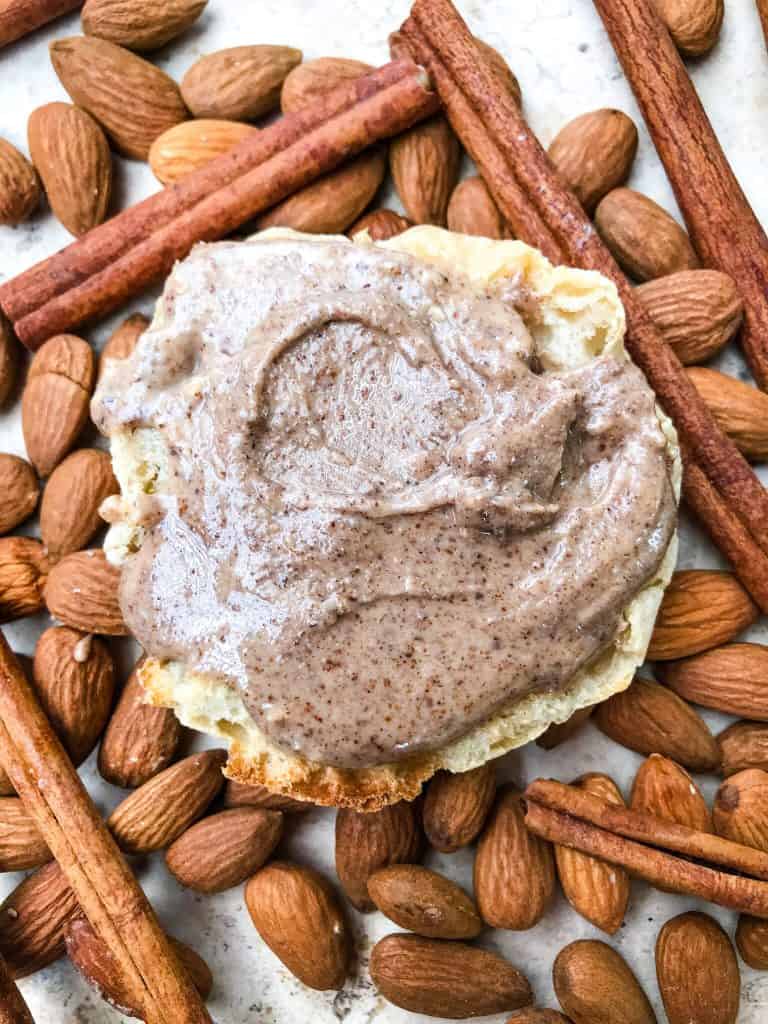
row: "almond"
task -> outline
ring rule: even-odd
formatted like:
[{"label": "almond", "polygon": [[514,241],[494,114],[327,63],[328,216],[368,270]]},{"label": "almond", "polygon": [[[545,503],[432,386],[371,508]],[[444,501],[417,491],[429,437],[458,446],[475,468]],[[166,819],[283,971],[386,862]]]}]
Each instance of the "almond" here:
[{"label": "almond", "polygon": [[713,820],[716,832],[727,839],[768,852],[768,773],[758,769],[747,769],[735,774],[722,783],[716,795],[713,810]]},{"label": "almond", "polygon": [[589,214],[610,191],[623,183],[628,177],[637,152],[638,132],[633,120],[620,110],[605,108],[581,115],[567,123],[554,138],[548,149],[548,156],[562,180],[574,193]]},{"label": "almond", "polygon": [[180,123],[167,130],[154,141],[149,153],[149,164],[156,178],[163,184],[173,184],[231,149],[247,137],[258,131],[253,126],[233,121],[206,119],[198,119]]},{"label": "almond", "polygon": [[710,51],[718,40],[724,16],[724,0],[654,0],[654,6],[667,27],[674,42],[683,55],[691,57],[699,57]]},{"label": "almond", "polygon": [[345,921],[333,889],[325,879],[312,869],[284,861],[275,861],[263,868],[249,880],[245,890],[245,901],[252,920],[263,941],[291,972],[305,985],[316,990],[339,990],[347,977],[350,954],[350,942]]},{"label": "almond", "polygon": [[552,846],[528,832],[525,826],[520,792],[513,786],[505,786],[500,791],[495,806],[480,838],[474,865],[474,895],[482,918],[489,926],[517,930],[525,930],[532,927],[542,918],[552,902],[555,892],[555,870]]},{"label": "almond", "polygon": [[729,275],[714,270],[701,269],[676,272],[638,286],[635,291],[663,336],[683,364],[688,365],[706,361],[719,352],[737,332],[743,320],[744,304],[735,282]]},{"label": "almond", "polygon": [[127,156],[142,160],[147,158],[152,142],[167,129],[188,117],[188,113],[175,82],[158,68],[127,50],[108,41],[86,36],[55,40],[50,47],[51,59],[58,77],[74,103],[86,110],[104,129],[119,151]]},{"label": "almond", "polygon": [[356,79],[373,71],[373,66],[357,60],[333,57],[324,57],[315,59],[294,67],[287,76],[283,84],[280,100],[283,113],[291,113],[305,107],[345,82]]},{"label": "almond", "polygon": [[126,635],[128,631],[123,620],[118,599],[119,569],[108,562],[102,549],[91,549],[66,555],[53,567],[46,581],[44,590],[45,602],[51,615],[66,625],[88,632],[110,635]]},{"label": "almond", "polygon": [[398,864],[384,868],[371,875],[368,882],[368,892],[376,907],[398,926],[426,937],[445,939],[468,939],[476,937],[482,929],[482,922],[471,899],[457,884],[429,869],[416,865]]},{"label": "almond", "polygon": [[37,507],[40,491],[37,477],[31,465],[24,459],[12,454],[0,453],[0,533],[5,534],[10,532],[31,516]]},{"label": "almond", "polygon": [[[18,375],[19,355],[19,345],[15,338],[9,325],[0,311],[0,405],[4,404],[15,390]],[[0,194],[2,190],[1,178],[0,180]]]},{"label": "almond", "polygon": [[703,832],[714,832],[711,814],[703,796],[691,777],[683,768],[670,759],[653,753],[639,768],[634,780],[631,797],[631,808]]},{"label": "almond", "polygon": [[111,334],[99,356],[98,379],[100,381],[104,372],[106,363],[111,359],[118,360],[126,358],[132,353],[139,339],[149,325],[149,320],[144,315],[137,313],[126,318]]},{"label": "almond", "polygon": [[462,234],[485,237],[498,240],[512,238],[511,232],[482,178],[476,176],[464,179],[453,189],[448,206],[446,217],[449,230]]},{"label": "almond", "polygon": [[134,854],[144,854],[167,847],[201,816],[222,787],[224,779],[221,769],[226,760],[226,750],[213,749],[192,755],[163,771],[125,798],[112,813],[107,823],[123,852]]},{"label": "almond", "polygon": [[115,668],[112,656],[103,641],[68,627],[52,627],[43,632],[36,646],[33,667],[35,687],[42,706],[75,766],[80,765],[92,751],[108,720],[115,692]]},{"label": "almond", "polygon": [[28,456],[40,476],[47,477],[74,445],[88,418],[90,397],[93,389],[95,370],[93,353],[88,343],[73,335],[57,335],[44,343],[32,358],[22,399],[22,428]]},{"label": "almond", "polygon": [[195,117],[242,121],[252,121],[274,110],[278,105],[283,84],[288,73],[303,60],[301,51],[287,46],[254,45],[229,48],[206,55],[190,67],[181,81],[181,93],[185,102]]},{"label": "almond", "polygon": [[38,108],[30,116],[28,122],[28,140],[31,157],[40,176],[53,213],[66,229],[75,236],[80,236],[105,220],[112,187],[112,161],[106,137],[96,121],[84,110],[66,103],[54,102]]},{"label": "almond", "polygon": [[99,514],[99,507],[106,498],[120,491],[112,470],[109,453],[96,449],[80,449],[67,456],[51,474],[44,492],[40,512],[40,526],[42,538],[50,558],[55,560],[85,547],[104,524]]},{"label": "almond", "polygon": [[178,750],[183,731],[173,711],[167,708],[155,707],[145,703],[145,696],[136,666],[123,690],[107,727],[99,751],[98,764],[100,775],[110,783],[125,788],[135,788],[141,786],[171,764]]},{"label": "almond", "polygon": [[4,138],[0,138],[0,225],[16,225],[28,219],[38,206],[41,196],[40,184],[34,167],[20,151]]},{"label": "almond", "polygon": [[1,797],[0,802],[0,871],[6,872],[27,870],[44,864],[51,860],[51,854],[37,826],[25,809],[21,800],[16,797]]},{"label": "almond", "polygon": [[550,750],[565,742],[580,731],[582,727],[590,718],[594,710],[594,704],[573,712],[570,718],[563,722],[550,725],[536,740],[536,744],[543,749]]},{"label": "almond", "polygon": [[480,38],[476,36],[475,41],[485,57],[491,65],[496,74],[501,80],[518,105],[522,105],[522,96],[520,84],[517,78],[510,68],[506,60],[496,48]]},{"label": "almond", "polygon": [[409,220],[394,211],[387,209],[378,209],[365,214],[348,229],[349,238],[354,238],[357,234],[366,231],[372,241],[383,241],[400,234],[413,225]]},{"label": "almond", "polygon": [[596,940],[579,940],[569,944],[560,951],[553,966],[553,980],[556,995],[565,1013],[577,1024],[596,1022],[600,1024],[656,1024],[656,1017],[644,992],[624,959],[604,942]]},{"label": "almond", "polygon": [[98,37],[136,51],[149,51],[158,49],[188,29],[201,15],[208,0],[166,0],[161,4],[147,0],[86,0],[81,13],[83,30],[86,35]]},{"label": "almond", "polygon": [[279,793],[272,793],[266,787],[259,785],[248,785],[231,780],[227,780],[224,801],[226,807],[234,807],[251,806],[274,810],[279,810],[285,813],[296,813],[305,812],[311,809],[313,804],[297,800]]},{"label": "almond", "polygon": [[700,262],[684,229],[661,207],[647,196],[627,188],[615,188],[599,202],[595,215],[595,223],[600,235],[623,270],[633,279],[645,281],[679,271],[699,268]]},{"label": "almond", "polygon": [[656,972],[663,1002],[669,1024],[736,1024],[739,1008],[741,980],[735,952],[728,936],[714,919],[703,913],[689,912],[673,918],[664,925],[658,936],[655,949]]},{"label": "almond", "polygon": [[532,1001],[531,987],[524,975],[499,955],[460,942],[445,942],[415,935],[392,934],[378,941],[372,951],[369,965],[372,980],[379,991],[389,1002],[405,1010],[434,1017],[462,1018],[488,1015],[516,1009]]},{"label": "almond", "polygon": [[660,667],[663,681],[684,699],[706,707],[759,721],[768,721],[768,651],[763,645],[748,643],[736,643],[726,645],[680,661],[666,663]]},{"label": "almond", "polygon": [[445,227],[449,199],[458,180],[462,148],[444,116],[436,116],[410,129],[392,141],[389,152],[390,167],[396,189],[408,216],[415,224],[432,224]]},{"label": "almond", "polygon": [[505,1024],[572,1024],[563,1015],[554,1010],[542,1008],[530,1007],[517,1011],[512,1014]]},{"label": "almond", "polygon": [[473,842],[480,833],[494,800],[496,790],[495,767],[489,762],[479,767],[462,773],[439,772],[429,783],[423,807],[423,825],[426,836],[431,846],[443,853],[451,853]]},{"label": "almond", "polygon": [[694,385],[713,415],[720,429],[732,439],[739,449],[748,459],[759,462],[768,460],[768,395],[749,384],[713,369],[702,367],[692,367],[687,372]]},{"label": "almond", "polygon": [[[629,877],[624,870],[576,850],[563,846],[555,845],[555,856],[558,874],[563,891],[574,910],[606,933],[614,934],[622,924],[629,899]],[[613,804],[625,806],[621,792],[609,776],[598,773],[590,773],[577,780],[576,786]]]},{"label": "almond", "polygon": [[645,756],[658,752],[694,771],[714,771],[719,763],[719,753],[716,741],[702,718],[672,691],[656,682],[642,677],[637,677],[628,689],[615,695],[597,707],[594,720],[599,729],[616,742]]},{"label": "almond", "polygon": [[763,971],[768,970],[768,921],[742,914],[739,918],[735,938],[739,953],[747,965],[757,970]]},{"label": "almond", "polygon": [[0,622],[8,622],[38,613],[44,608],[43,593],[47,578],[48,562],[41,543],[29,537],[0,537]]},{"label": "almond", "polygon": [[757,722],[741,721],[733,724],[720,733],[717,738],[721,756],[721,773],[727,777],[748,768],[756,768],[768,771],[768,726]]},{"label": "almond", "polygon": [[167,867],[181,885],[202,893],[218,893],[243,883],[267,861],[281,838],[284,818],[280,812],[248,807],[221,811],[195,824],[171,844],[165,855]]},{"label": "almond", "polygon": [[0,906],[0,951],[13,977],[18,979],[32,974],[59,959],[65,952],[64,939],[66,926],[79,911],[79,906],[57,862],[50,862],[26,877],[6,898]]},{"label": "almond", "polygon": [[364,912],[374,910],[374,905],[367,891],[368,879],[375,871],[395,863],[414,863],[421,857],[422,837],[413,804],[401,802],[371,813],[363,813],[344,808],[337,809],[335,832],[335,859],[337,875],[347,897],[357,909]]}]

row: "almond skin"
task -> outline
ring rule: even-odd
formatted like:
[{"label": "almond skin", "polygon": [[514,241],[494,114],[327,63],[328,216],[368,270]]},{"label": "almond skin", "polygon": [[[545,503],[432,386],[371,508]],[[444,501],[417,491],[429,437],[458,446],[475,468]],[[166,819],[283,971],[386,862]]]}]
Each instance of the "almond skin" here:
[{"label": "almond skin", "polygon": [[673,761],[658,754],[652,754],[639,768],[633,784],[631,799],[631,808],[703,832],[714,832],[711,814],[703,796],[691,777],[684,769]]},{"label": "almond skin", "polygon": [[67,103],[56,102],[37,108],[30,116],[28,122],[28,141],[31,157],[41,179],[53,213],[71,235],[80,236],[106,219],[112,186],[112,160],[107,141],[102,129],[86,111]]},{"label": "almond skin", "polygon": [[100,382],[106,363],[112,359],[123,359],[128,357],[133,351],[139,339],[149,325],[149,319],[142,314],[138,313],[128,317],[116,328],[107,341],[99,356],[98,373],[98,379]]},{"label": "almond skin", "polygon": [[378,941],[372,951],[369,965],[372,980],[379,991],[390,1003],[411,1012],[452,1019],[489,1015],[516,1009],[532,1001],[530,985],[524,975],[499,955],[463,943],[443,941],[405,934],[392,934]]},{"label": "almond skin", "polygon": [[241,884],[264,864],[271,855],[282,835],[283,817],[280,812],[249,807],[223,811],[204,819],[191,827],[172,843],[165,855],[167,867],[180,884],[202,893],[217,893]]},{"label": "almond skin", "polygon": [[713,810],[713,820],[716,832],[727,839],[768,852],[768,773],[758,769],[747,769],[737,773],[722,783],[716,795]]},{"label": "almond skin", "polygon": [[654,0],[654,5],[669,31],[675,44],[682,54],[689,57],[700,57],[713,48],[719,37],[724,15],[724,0]]},{"label": "almond skin", "polygon": [[363,813],[345,808],[337,809],[335,831],[335,859],[337,875],[347,897],[358,910],[364,912],[372,911],[375,906],[368,893],[367,884],[370,877],[375,871],[395,863],[412,863],[419,860],[422,847],[422,836],[413,805],[404,801],[371,813]]},{"label": "almond skin", "polygon": [[450,230],[458,233],[489,238],[498,240],[512,238],[511,232],[482,178],[475,176],[463,180],[453,189],[447,209],[447,225]]},{"label": "almond skin", "polygon": [[666,663],[658,668],[664,683],[684,699],[706,707],[758,721],[768,721],[768,650],[761,644],[735,643],[722,646],[687,659]]},{"label": "almond skin", "polygon": [[32,515],[37,507],[40,491],[37,477],[31,465],[24,459],[12,454],[0,453],[0,533],[5,534],[10,532]]},{"label": "almond skin", "polygon": [[347,232],[350,238],[366,230],[372,241],[382,241],[397,236],[413,225],[409,220],[394,211],[387,209],[378,209],[365,214],[350,227]]},{"label": "almond skin", "polygon": [[605,943],[595,940],[579,940],[569,944],[558,954],[553,967],[553,979],[556,995],[565,1013],[577,1024],[656,1024],[656,1017],[646,996],[633,973],[623,958]]},{"label": "almond skin", "polygon": [[603,198],[596,209],[595,222],[600,235],[623,270],[635,280],[646,281],[679,271],[697,269],[701,264],[684,229],[661,207],[647,196],[627,188],[615,188]]},{"label": "almond skin", "polygon": [[534,926],[544,916],[555,895],[555,870],[552,846],[526,830],[520,792],[513,786],[505,786],[499,792],[499,796],[479,841],[474,866],[474,895],[482,918],[489,926],[515,930],[525,930]]},{"label": "almond skin", "polygon": [[6,403],[14,391],[17,383],[19,360],[19,344],[15,338],[9,325],[2,314],[0,314],[0,405]]},{"label": "almond skin", "polygon": [[693,367],[688,370],[688,375],[714,417],[721,430],[729,436],[748,459],[759,462],[768,460],[768,395],[751,385],[713,369],[702,367]]},{"label": "almond skin", "polygon": [[195,117],[242,121],[252,121],[272,111],[278,106],[282,86],[288,74],[302,59],[302,51],[286,46],[255,45],[229,48],[206,55],[191,66],[182,79],[181,92],[183,99]]},{"label": "almond skin", "polygon": [[537,745],[546,750],[553,749],[577,734],[585,723],[589,720],[594,710],[594,705],[576,710],[565,722],[552,724],[536,740]]},{"label": "almond skin", "polygon": [[292,113],[307,106],[345,82],[356,79],[374,70],[372,65],[353,59],[330,57],[324,57],[308,61],[293,68],[284,80],[280,100],[282,113]]},{"label": "almond skin", "polygon": [[43,596],[49,567],[47,558],[41,543],[29,537],[0,537],[0,622],[9,622],[35,614],[42,610],[44,606]]},{"label": "almond skin", "polygon": [[610,191],[623,183],[629,175],[637,151],[638,133],[634,121],[620,110],[604,108],[581,115],[566,124],[555,137],[548,148],[548,155],[563,182],[572,190],[586,211],[590,214],[597,205]]},{"label": "almond skin", "polygon": [[26,877],[6,898],[0,906],[0,953],[5,960],[12,976],[17,979],[33,974],[61,957],[65,952],[64,939],[66,926],[79,911],[79,906],[58,864],[52,861]]},{"label": "almond skin", "polygon": [[666,687],[644,677],[637,677],[628,689],[615,695],[596,707],[594,721],[600,730],[621,745],[645,755],[658,752],[694,771],[715,771],[719,763],[719,751],[715,740],[703,719],[679,697]]},{"label": "almond skin", "polygon": [[437,116],[412,128],[392,141],[389,151],[390,168],[397,192],[408,216],[416,224],[432,224],[445,227],[449,199],[457,183],[461,158],[461,150],[458,140],[444,116]]},{"label": "almond skin", "polygon": [[561,1014],[554,1010],[544,1008],[528,1007],[513,1013],[505,1024],[571,1024],[571,1022]]},{"label": "almond skin", "polygon": [[764,971],[768,970],[768,921],[752,917],[748,915],[740,915],[738,923],[735,938],[739,953],[747,965],[757,970]]},{"label": "almond skin", "polygon": [[224,805],[229,808],[250,806],[273,810],[278,810],[284,813],[300,813],[308,811],[314,806],[310,803],[296,800],[282,794],[271,792],[261,785],[247,785],[228,779],[226,786],[224,801]]},{"label": "almond skin", "polygon": [[196,119],[173,126],[155,140],[149,152],[149,164],[156,178],[163,184],[172,184],[176,182],[225,153],[257,131],[253,126],[232,121],[209,119]]},{"label": "almond skin", "polygon": [[368,892],[376,907],[398,926],[422,936],[441,939],[472,939],[482,931],[482,922],[470,897],[456,883],[420,865],[392,865],[374,873],[368,880]]},{"label": "almond skin", "polygon": [[189,116],[176,83],[158,68],[124,48],[102,39],[84,36],[55,40],[50,47],[51,61],[62,84],[75,104],[87,111],[102,127],[119,152],[126,156],[146,161],[153,141],[167,129]]},{"label": "almond skin", "polygon": [[332,887],[325,879],[312,869],[284,861],[274,861],[252,877],[245,888],[245,901],[253,923],[267,946],[301,982],[311,988],[323,991],[340,989],[346,980],[350,955],[350,943],[346,923]]},{"label": "almond skin", "polygon": [[102,549],[90,549],[66,555],[51,570],[44,587],[45,602],[51,615],[67,625],[88,632],[110,635],[127,635],[128,631],[121,614],[118,598],[119,569],[108,562]]},{"label": "almond skin", "polygon": [[451,853],[473,842],[480,833],[493,803],[496,791],[495,767],[489,762],[479,767],[463,773],[440,772],[429,783],[423,807],[423,826],[428,841],[432,847],[443,853]]},{"label": "almond skin", "polygon": [[20,151],[4,138],[0,138],[0,225],[15,226],[28,219],[39,205],[41,194],[40,184],[34,167]]},{"label": "almond skin", "polygon": [[727,777],[748,768],[755,768],[768,771],[768,726],[757,722],[741,721],[733,724],[720,733],[717,738],[721,756],[721,773]]},{"label": "almond skin", "polygon": [[86,0],[81,13],[83,31],[86,35],[95,36],[135,51],[152,51],[160,48],[187,30],[200,17],[208,0],[165,0],[161,5],[147,0]]},{"label": "almond skin", "polygon": [[522,105],[522,95],[519,81],[500,52],[490,44],[475,35],[475,42],[495,72],[518,105]]},{"label": "almond skin", "polygon": [[99,514],[99,507],[106,498],[119,492],[119,486],[114,476],[109,454],[99,449],[79,449],[65,458],[52,472],[44,492],[40,512],[40,526],[43,542],[51,559],[55,560],[85,547],[104,524]]},{"label": "almond skin", "polygon": [[656,972],[663,1002],[669,1024],[735,1024],[739,1009],[741,980],[736,955],[730,939],[714,919],[702,913],[691,912],[677,916],[666,923],[659,933],[655,949]]},{"label": "almond skin", "polygon": [[51,854],[35,823],[25,809],[21,800],[16,797],[1,797],[0,802],[0,871],[6,872],[27,870],[44,864],[51,860]]}]

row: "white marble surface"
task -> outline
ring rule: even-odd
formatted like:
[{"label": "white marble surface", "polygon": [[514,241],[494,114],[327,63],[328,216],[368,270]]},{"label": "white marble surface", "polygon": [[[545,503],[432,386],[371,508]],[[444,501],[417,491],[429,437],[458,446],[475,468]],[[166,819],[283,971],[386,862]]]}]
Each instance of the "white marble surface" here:
[{"label": "white marble surface", "polygon": [[[292,979],[261,942],[250,924],[239,889],[210,899],[185,892],[168,875],[159,856],[137,866],[139,875],[168,930],[196,946],[212,967],[216,981],[210,1008],[218,1024],[285,1024],[312,1019],[316,1024],[427,1021],[382,1004],[370,987],[365,968],[370,943],[392,929],[380,915],[352,919],[361,961],[357,976],[339,995],[311,993]],[[601,106],[618,106],[637,118],[635,105],[590,0],[545,0],[515,5],[501,0],[463,0],[462,9],[475,30],[504,53],[522,81],[527,116],[545,144],[571,116]],[[178,78],[199,55],[222,47],[247,43],[285,43],[303,47],[307,57],[345,54],[378,63],[386,60],[386,36],[407,13],[408,0],[266,0],[256,3],[210,0],[206,13],[190,34],[158,55],[160,64]],[[735,170],[759,215],[768,222],[768,193],[764,187],[768,148],[768,65],[753,0],[728,0],[723,37],[712,55],[690,69]],[[71,17],[0,54],[0,134],[24,148],[28,113],[38,104],[66,97],[48,63],[48,40],[78,32],[78,18]],[[548,755],[534,746],[503,760],[501,775],[523,782],[541,773],[567,779],[590,769],[608,770],[627,791],[641,758],[611,743],[590,725],[581,736]],[[600,934],[559,899],[554,910],[531,933],[487,932],[479,942],[504,952],[529,975],[540,1005],[555,1005],[550,978],[553,958],[566,941]],[[111,1024],[124,1018],[104,1007],[64,960],[20,985],[39,1024]],[[653,946],[660,925],[671,916],[696,905],[696,901],[659,894],[635,882],[625,925],[610,942],[630,961],[663,1019],[653,965]],[[44,212],[18,230],[0,229],[0,279],[12,275],[66,243],[68,235],[49,214]],[[319,810],[289,822],[283,852],[332,873],[332,813]],[[645,130],[641,128],[641,144],[631,183],[675,211],[671,192]],[[768,978],[744,968],[740,1024],[757,1024],[768,1019]],[[154,179],[143,164],[119,161],[117,194],[123,204],[154,191]],[[684,525],[681,565],[715,565],[714,552],[688,524]],[[427,862],[467,885],[471,883],[471,854],[467,850],[451,857],[431,856]],[[0,449],[24,454],[17,406],[0,416]],[[119,799],[119,791],[99,781],[91,759],[83,772],[100,806],[107,810]],[[31,651],[37,631],[28,622],[8,630],[17,650]],[[730,372],[745,373],[737,352],[723,360]],[[108,333],[105,324],[87,333],[97,347]],[[0,896],[11,890],[20,877],[0,877]],[[735,915],[713,912],[732,934]],[[151,309],[152,295],[124,310]],[[708,796],[714,794],[716,779],[700,779]],[[713,727],[721,728],[724,718],[707,714]],[[764,640],[765,630],[759,626],[752,634]]]}]

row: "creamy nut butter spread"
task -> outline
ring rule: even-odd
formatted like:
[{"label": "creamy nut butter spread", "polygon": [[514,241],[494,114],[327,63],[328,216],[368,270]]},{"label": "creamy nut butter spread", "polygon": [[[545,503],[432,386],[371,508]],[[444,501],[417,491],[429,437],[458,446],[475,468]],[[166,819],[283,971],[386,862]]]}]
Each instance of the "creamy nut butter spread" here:
[{"label": "creamy nut butter spread", "polygon": [[279,238],[199,247],[174,273],[154,324],[129,359],[109,365],[93,405],[103,432],[155,429],[163,444],[161,481],[142,506],[143,544],[122,565],[121,602],[126,621],[146,651],[238,686],[256,723],[274,743],[311,759],[346,769],[386,763],[446,745],[527,693],[561,689],[585,663],[612,642],[622,625],[622,611],[659,565],[674,530],[675,502],[653,394],[634,365],[604,355],[568,372],[543,372],[520,312],[525,297],[511,284],[486,291],[405,254],[334,239]]}]

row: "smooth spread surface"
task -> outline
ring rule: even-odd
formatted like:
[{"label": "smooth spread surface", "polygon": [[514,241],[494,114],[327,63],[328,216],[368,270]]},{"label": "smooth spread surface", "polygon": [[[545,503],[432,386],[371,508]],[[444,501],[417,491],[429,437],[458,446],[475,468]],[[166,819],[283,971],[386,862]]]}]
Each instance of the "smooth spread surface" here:
[{"label": "smooth spread surface", "polygon": [[403,254],[331,240],[274,240],[201,247],[176,271],[163,297],[160,320],[125,363],[111,365],[94,402],[104,432],[147,427],[159,429],[167,446],[163,491],[145,499],[145,541],[123,566],[122,602],[127,621],[148,653],[177,660],[241,686],[251,715],[273,742],[325,763],[349,768],[388,762],[445,744],[532,690],[556,689],[617,635],[623,609],[657,566],[674,528],[674,503],[652,394],[634,366],[604,356],[575,371],[539,373],[531,336],[513,305],[524,300],[507,282],[504,291],[483,292]]}]

